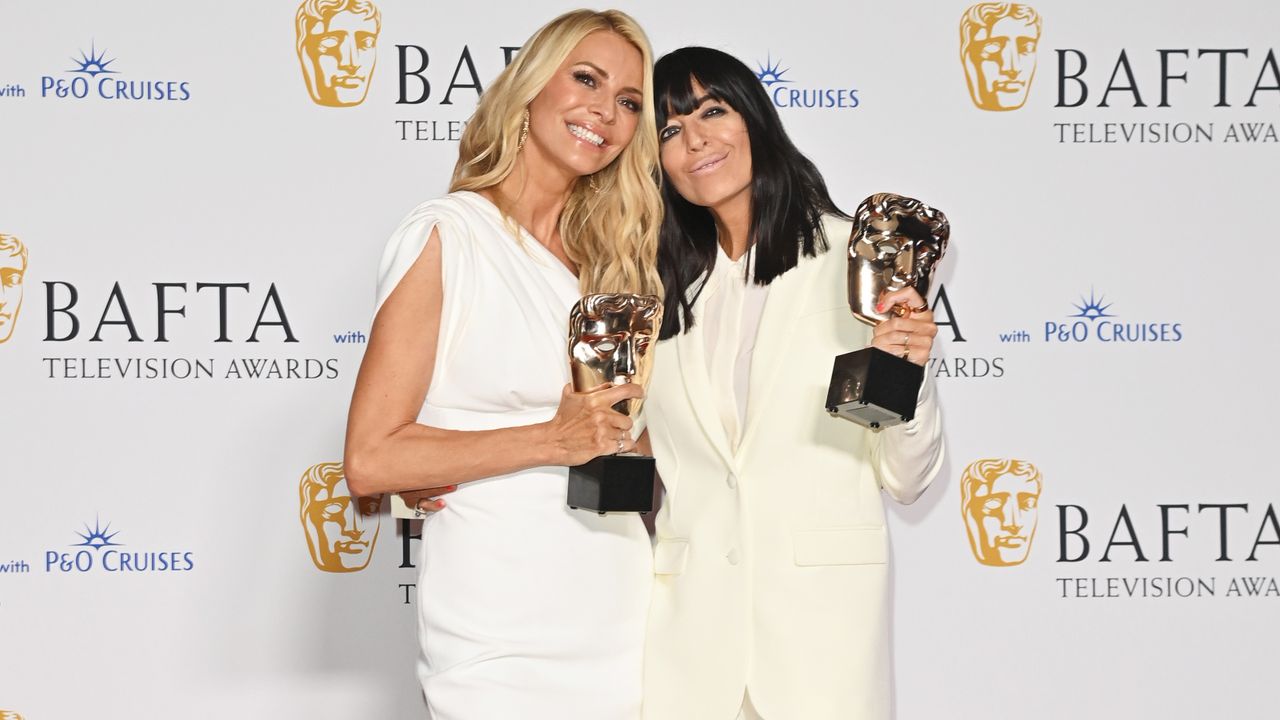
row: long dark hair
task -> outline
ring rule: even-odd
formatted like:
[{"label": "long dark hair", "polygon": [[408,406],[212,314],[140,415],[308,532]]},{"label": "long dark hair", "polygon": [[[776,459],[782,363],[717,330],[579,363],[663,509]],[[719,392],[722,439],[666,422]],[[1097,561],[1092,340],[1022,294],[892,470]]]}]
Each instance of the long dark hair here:
[{"label": "long dark hair", "polygon": [[[847,217],[834,203],[816,166],[789,140],[777,112],[757,76],[745,64],[725,52],[703,47],[685,47],[667,54],[657,61],[654,74],[657,129],[661,131],[670,115],[684,115],[695,111],[698,99],[692,86],[695,79],[707,96],[729,105],[743,117],[750,142],[752,168],[750,236],[754,241],[754,283],[764,286],[797,265],[801,255],[812,257],[829,248],[820,222],[825,213]],[[692,308],[716,259],[717,232],[710,210],[690,203],[679,194],[663,170],[664,217],[659,236],[658,268],[664,287],[664,316],[660,339],[666,339],[688,330],[694,323]]]}]

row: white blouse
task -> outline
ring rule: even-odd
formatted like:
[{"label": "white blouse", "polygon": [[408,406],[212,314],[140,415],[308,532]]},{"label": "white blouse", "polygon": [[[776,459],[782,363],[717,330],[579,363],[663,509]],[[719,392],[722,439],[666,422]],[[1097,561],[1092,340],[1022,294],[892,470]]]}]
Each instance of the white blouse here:
[{"label": "white blouse", "polygon": [[712,384],[718,412],[732,447],[736,452],[745,421],[748,402],[748,382],[759,326],[769,289],[768,285],[757,285],[750,278],[754,268],[754,245],[735,261],[730,259],[717,242],[717,259],[703,291],[705,298],[702,317],[708,375]]}]

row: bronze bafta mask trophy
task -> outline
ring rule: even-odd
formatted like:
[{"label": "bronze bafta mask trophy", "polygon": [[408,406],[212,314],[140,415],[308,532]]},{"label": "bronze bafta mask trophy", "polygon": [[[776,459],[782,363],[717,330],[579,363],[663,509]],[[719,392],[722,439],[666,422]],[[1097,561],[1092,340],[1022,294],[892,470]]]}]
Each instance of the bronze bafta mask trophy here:
[{"label": "bronze bafta mask trophy", "polygon": [[[646,383],[651,370],[650,346],[656,340],[662,319],[662,305],[657,297],[626,294],[592,294],[582,298],[570,312],[568,352],[575,391],[584,392],[607,384]],[[655,469],[654,458],[631,453],[600,456],[582,465],[569,468],[568,505],[574,509],[587,509],[603,514],[609,512],[648,512],[652,510]],[[638,400],[627,400],[614,405],[614,410],[631,416],[638,408]]]},{"label": "bronze bafta mask trophy", "polygon": [[[888,193],[878,193],[864,200],[857,210],[848,253],[848,288],[850,307],[856,318],[872,326],[895,315],[903,316],[911,311],[900,304],[877,313],[876,306],[883,292],[913,286],[922,297],[926,297],[937,264],[944,253],[949,239],[949,223],[943,213],[914,199]],[[826,404],[827,410],[870,428],[890,427],[913,419],[924,371],[924,367],[876,348],[869,347],[836,357]]]}]

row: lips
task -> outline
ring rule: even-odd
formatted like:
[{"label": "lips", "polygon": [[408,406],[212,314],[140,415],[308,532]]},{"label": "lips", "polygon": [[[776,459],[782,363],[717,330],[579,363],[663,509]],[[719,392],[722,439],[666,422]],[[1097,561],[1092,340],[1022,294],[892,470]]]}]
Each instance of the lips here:
[{"label": "lips", "polygon": [[566,125],[570,133],[579,139],[590,145],[598,148],[602,147],[606,144],[604,137],[583,126],[570,123]]},{"label": "lips", "polygon": [[690,171],[691,174],[703,174],[711,172],[720,167],[729,154],[726,152],[706,159],[695,165]]}]

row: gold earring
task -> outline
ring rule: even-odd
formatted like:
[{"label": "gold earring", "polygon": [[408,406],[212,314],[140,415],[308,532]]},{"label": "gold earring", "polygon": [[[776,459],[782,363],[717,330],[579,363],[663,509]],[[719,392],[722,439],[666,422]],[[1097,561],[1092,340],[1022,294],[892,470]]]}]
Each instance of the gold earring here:
[{"label": "gold earring", "polygon": [[526,108],[523,115],[523,121],[522,126],[518,140],[517,148],[517,152],[522,150],[528,138],[530,117],[529,110]]}]

